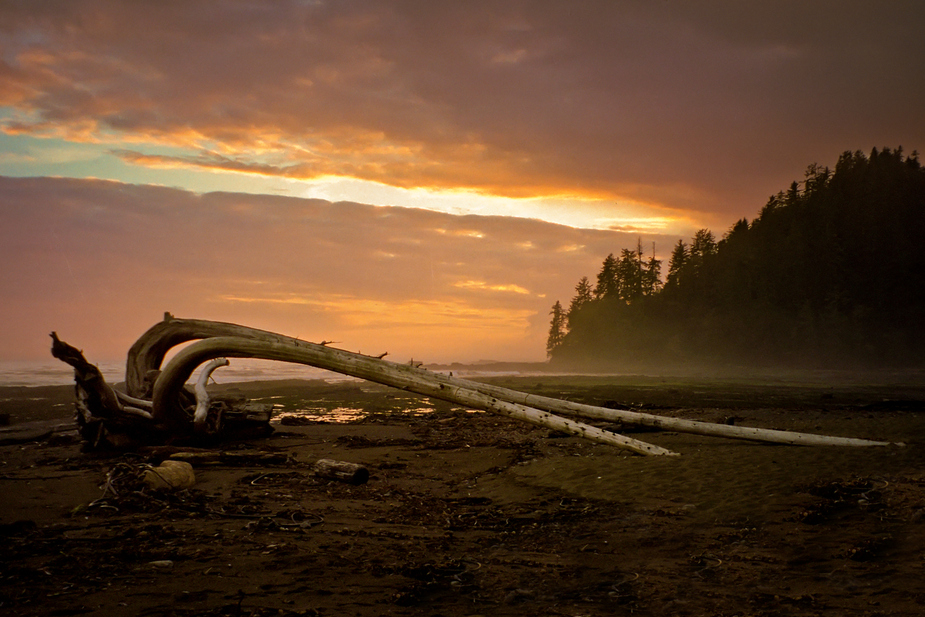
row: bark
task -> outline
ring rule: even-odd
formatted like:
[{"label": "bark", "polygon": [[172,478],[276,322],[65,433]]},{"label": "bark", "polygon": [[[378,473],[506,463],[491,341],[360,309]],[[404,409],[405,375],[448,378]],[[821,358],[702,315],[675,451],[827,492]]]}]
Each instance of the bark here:
[{"label": "bark", "polygon": [[52,355],[74,368],[77,421],[79,432],[92,448],[131,448],[140,441],[158,434],[150,410],[153,404],[122,395],[108,385],[97,367],[86,360],[81,351],[62,341],[52,332]]},{"label": "bark", "polygon": [[[497,401],[509,403],[549,415],[525,414],[510,409],[506,411],[489,409],[478,403],[471,403],[474,407],[502,413],[546,426],[545,419],[555,422],[564,420],[548,412],[563,413],[588,418],[650,426],[667,430],[711,436],[796,445],[869,446],[887,446],[890,442],[820,435],[709,423],[622,410],[613,410],[534,395],[435,373],[411,366],[397,364],[271,333],[236,326],[236,332],[247,334],[247,340],[262,341],[302,350],[312,350],[313,359],[294,359],[284,360],[312,365],[391,385],[397,385],[381,379],[383,372],[370,362],[399,369],[402,379],[411,377],[417,382],[429,382],[428,392],[412,391],[468,405],[456,399],[447,399],[440,394],[455,390],[481,394]],[[668,454],[667,450],[621,436],[626,441],[620,446],[644,454]],[[587,425],[557,428],[566,432],[599,438],[598,428],[589,433]],[[351,367],[356,364],[346,356],[356,356],[364,364],[362,374],[353,373]],[[188,321],[189,332],[203,322]],[[342,356],[321,357],[326,350]],[[441,386],[434,393],[433,384]],[[396,387],[412,390],[401,384]]]},{"label": "bark", "polygon": [[[208,426],[210,401],[204,385],[209,373],[221,364],[213,364],[205,370],[197,390],[199,402],[195,411],[183,386],[198,365],[222,356],[259,358],[311,365],[466,406],[504,415],[559,431],[584,437],[642,454],[657,455],[675,454],[665,449],[556,415],[561,413],[582,417],[650,426],[667,430],[705,435],[795,445],[886,446],[888,442],[708,423],[623,410],[615,410],[529,394],[431,372],[414,365],[399,364],[334,348],[236,324],[201,320],[175,319],[167,312],[164,320],[146,331],[129,350],[126,368],[126,395],[116,392],[106,384],[96,367],[87,363],[80,351],[60,341],[53,332],[53,355],[74,366],[78,389],[78,408],[100,409],[99,414],[122,421],[139,422],[147,420],[151,430],[163,427],[175,436],[184,436]],[[238,416],[247,420],[269,419],[267,412],[246,407],[227,411],[226,417]],[[166,353],[176,345],[203,338],[182,350],[160,371]]]},{"label": "bark", "polygon": [[711,423],[594,406],[530,394],[487,384],[437,375],[436,380],[457,383],[463,382],[469,387],[494,397],[539,409],[593,419],[622,422],[680,432],[710,436],[794,445],[812,445],[849,446],[853,447],[903,445],[890,442],[822,435]]},{"label": "bark", "polygon": [[115,391],[106,382],[102,374],[97,367],[87,361],[80,350],[60,340],[55,331],[50,334],[53,340],[52,355],[56,358],[68,364],[74,368],[77,387],[82,390],[88,404],[105,415],[116,415],[123,409]]},{"label": "bark", "polygon": [[189,341],[219,336],[232,336],[272,341],[288,338],[274,333],[231,323],[203,320],[181,319],[175,318],[169,313],[165,313],[164,320],[154,325],[135,342],[128,352],[125,377],[126,391],[130,396],[150,399],[154,381],[150,376],[157,373],[161,367],[166,353],[175,346]]},{"label": "bark", "polygon": [[190,422],[188,414],[177,401],[177,396],[195,368],[204,362],[219,357],[249,357],[311,365],[443,400],[508,416],[520,420],[647,455],[675,455],[668,450],[540,410],[502,400],[477,391],[450,383],[437,382],[430,371],[277,335],[273,335],[273,339],[283,341],[249,339],[233,337],[216,337],[196,342],[184,348],[166,365],[155,383],[153,395],[153,414],[155,419],[177,433],[185,432]]},{"label": "bark", "polygon": [[194,429],[198,434],[209,435],[214,435],[222,428],[222,409],[215,409],[210,418],[210,407],[211,399],[206,387],[209,379],[214,371],[221,366],[227,366],[230,362],[225,358],[218,358],[211,361],[203,368],[194,390],[196,396],[197,404],[194,414]]},{"label": "bark", "polygon": [[288,465],[291,461],[289,455],[282,453],[248,452],[222,451],[181,451],[171,453],[169,459],[188,462],[198,465],[213,465],[234,467],[245,466]]},{"label": "bark", "polygon": [[335,480],[355,485],[365,484],[369,478],[369,470],[362,466],[354,463],[329,459],[319,459],[314,466],[314,471],[316,475],[323,478]]}]

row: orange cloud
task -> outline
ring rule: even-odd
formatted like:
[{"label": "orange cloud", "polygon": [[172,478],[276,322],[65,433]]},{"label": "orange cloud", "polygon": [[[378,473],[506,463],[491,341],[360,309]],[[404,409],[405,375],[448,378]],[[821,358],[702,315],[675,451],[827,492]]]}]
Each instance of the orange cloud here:
[{"label": "orange cloud", "polygon": [[[195,194],[175,189],[88,180],[0,177],[0,190],[6,210],[0,233],[0,261],[17,267],[4,269],[0,278],[0,360],[47,355],[47,333],[54,329],[100,357],[120,358],[135,339],[166,310],[179,315],[241,322],[311,340],[342,340],[353,349],[377,349],[436,360],[543,359],[549,307],[557,299],[567,301],[581,276],[594,276],[607,253],[636,245],[637,236],[602,230],[585,230],[521,218],[461,216],[416,209],[232,193]],[[643,235],[645,246],[654,241],[667,252],[678,238],[671,236]]]},{"label": "orange cloud", "polygon": [[454,283],[454,286],[463,289],[480,291],[505,292],[520,294],[529,295],[530,291],[516,284],[498,284],[490,285],[483,281],[475,280],[465,280]]},{"label": "orange cloud", "polygon": [[313,297],[288,295],[277,297],[254,297],[222,296],[221,301],[272,305],[277,304],[304,306],[334,314],[338,323],[349,329],[375,329],[415,328],[465,331],[474,328],[484,330],[512,330],[523,333],[529,325],[529,319],[536,312],[528,309],[504,308],[485,308],[455,300],[429,301],[399,301],[391,302],[352,296],[328,295]]},{"label": "orange cloud", "polygon": [[[721,10],[696,3],[668,11],[659,3],[429,3],[425,8],[402,3],[275,2],[272,11],[249,3],[216,4],[206,12],[189,3],[107,3],[73,0],[45,12],[31,3],[0,3],[0,125],[6,134],[52,135],[77,142],[112,143],[125,162],[158,168],[222,171],[304,180],[332,177],[352,178],[394,187],[522,198],[570,197],[619,205],[599,218],[614,219],[627,202],[646,207],[655,217],[696,222],[752,216],[772,193],[787,185],[809,162],[831,160],[843,149],[901,142],[908,150],[925,148],[925,127],[918,104],[923,85],[919,25],[925,18],[925,7],[906,3],[885,9],[858,2],[836,15],[822,7],[773,7],[754,2],[747,10]],[[650,221],[626,228],[644,231]]]}]

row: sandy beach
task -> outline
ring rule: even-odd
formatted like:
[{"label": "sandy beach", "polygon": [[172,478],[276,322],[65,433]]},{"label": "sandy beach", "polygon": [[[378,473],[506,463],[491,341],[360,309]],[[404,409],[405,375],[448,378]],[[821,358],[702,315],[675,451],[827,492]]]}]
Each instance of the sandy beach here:
[{"label": "sandy beach", "polygon": [[[5,547],[0,565],[0,615],[360,615],[569,615],[919,615],[925,612],[925,382],[907,379],[775,381],[609,377],[506,377],[490,380],[500,385],[581,402],[706,421],[900,442],[906,446],[851,448],[778,446],[606,424],[599,425],[680,452],[680,457],[643,457],[540,428],[361,382],[279,381],[222,386],[280,406],[273,436],[221,445],[242,457],[195,464],[196,486],[179,492],[103,494],[108,472],[163,460],[166,450],[106,455],[85,453],[73,432],[71,387],[0,388],[0,410],[11,422],[0,435],[0,533]],[[315,476],[312,464],[323,458],[358,463],[370,471],[369,482],[357,486]],[[256,465],[248,455],[275,454]]]}]

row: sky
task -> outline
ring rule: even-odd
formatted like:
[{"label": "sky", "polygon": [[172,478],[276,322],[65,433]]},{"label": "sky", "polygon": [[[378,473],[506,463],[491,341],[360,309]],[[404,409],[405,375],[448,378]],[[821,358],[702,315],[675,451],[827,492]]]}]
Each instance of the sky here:
[{"label": "sky", "polygon": [[917,1],[743,2],[739,1],[457,2],[320,0],[147,2],[0,0],[0,360],[47,359],[50,330],[99,361],[122,358],[133,341],[164,315],[233,321],[311,340],[334,340],[345,349],[432,362],[544,359],[550,307],[557,299],[567,305],[580,276],[595,277],[605,256],[640,244],[666,262],[673,244],[706,226],[719,237],[740,218],[753,218],[771,195],[788,187],[812,163],[831,166],[845,151],[902,146],[908,152],[925,149],[925,4]]}]

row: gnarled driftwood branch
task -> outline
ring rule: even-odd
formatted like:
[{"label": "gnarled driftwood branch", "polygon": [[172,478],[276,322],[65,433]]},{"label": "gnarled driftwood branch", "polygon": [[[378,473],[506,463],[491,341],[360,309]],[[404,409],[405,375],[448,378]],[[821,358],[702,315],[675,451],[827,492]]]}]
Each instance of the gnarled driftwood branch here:
[{"label": "gnarled driftwood branch", "polygon": [[[222,410],[213,408],[205,385],[212,371],[228,362],[225,357],[258,358],[310,365],[470,407],[492,412],[647,455],[673,455],[669,450],[554,414],[561,413],[582,417],[650,426],[668,430],[713,436],[797,445],[886,446],[888,442],[716,424],[581,404],[526,393],[431,372],[414,363],[398,364],[384,360],[382,356],[372,357],[330,347],[328,341],[316,344],[271,332],[230,323],[175,318],[167,313],[164,320],[146,331],[129,350],[126,367],[126,394],[117,392],[106,384],[98,370],[87,362],[78,350],[60,341],[53,332],[53,355],[74,366],[79,395],[88,407],[99,406],[106,417],[132,416],[135,422],[148,421],[153,431],[164,431],[169,435],[212,435],[220,429],[220,420],[212,422]],[[209,361],[196,386],[196,406],[183,386],[196,368]],[[165,354],[175,346],[190,341],[197,341],[187,346],[162,367]]]}]

